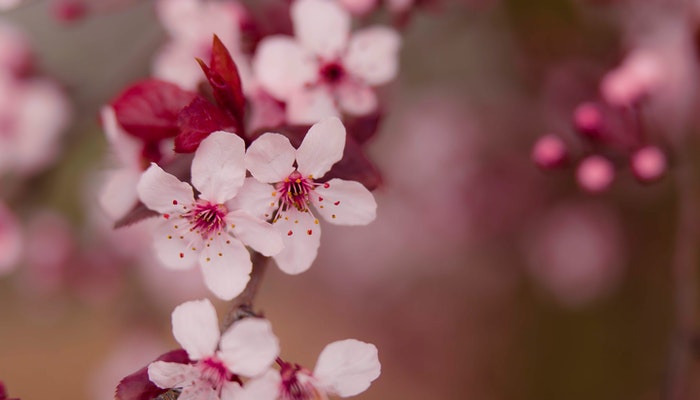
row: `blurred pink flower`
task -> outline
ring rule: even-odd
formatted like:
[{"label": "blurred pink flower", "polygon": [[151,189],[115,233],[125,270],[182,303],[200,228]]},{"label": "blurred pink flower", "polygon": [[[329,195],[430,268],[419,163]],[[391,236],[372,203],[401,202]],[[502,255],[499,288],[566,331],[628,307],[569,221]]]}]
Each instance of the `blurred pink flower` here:
[{"label": "blurred pink flower", "polygon": [[631,168],[636,177],[640,180],[647,182],[654,181],[663,176],[666,171],[667,163],[665,154],[656,146],[647,146],[636,151],[631,158]]},{"label": "blurred pink flower", "polygon": [[291,14],[296,38],[278,35],[267,37],[260,43],[253,61],[253,71],[260,85],[274,97],[287,103],[287,120],[293,124],[312,124],[327,116],[339,116],[341,112],[357,115],[364,115],[376,110],[378,103],[373,87],[387,83],[396,76],[398,68],[398,54],[401,38],[393,29],[379,26],[365,28],[351,35],[350,30],[351,16],[336,3],[325,0],[298,0],[291,5]]},{"label": "blurred pink flower", "polygon": [[155,57],[153,65],[153,76],[169,81],[189,90],[196,90],[197,86],[205,77],[194,58],[208,59],[211,53],[212,38],[215,33],[230,52],[236,62],[244,82],[249,80],[250,73],[246,56],[241,52],[240,35],[241,24],[247,19],[247,13],[243,6],[236,1],[178,0],[160,0],[155,4],[159,19],[170,36],[170,41],[164,45]]},{"label": "blurred pink flower", "polygon": [[542,168],[547,169],[559,167],[566,162],[568,153],[566,146],[562,139],[555,135],[550,134],[544,136],[537,140],[532,151],[532,158],[535,163]]},{"label": "blurred pink flower", "polygon": [[579,306],[599,298],[611,292],[622,277],[623,268],[625,261],[625,244],[618,220],[609,209],[595,204],[582,204],[575,203],[563,205],[548,212],[527,235],[525,249],[529,270],[533,279],[552,294],[558,300],[567,306]]},{"label": "blurred pink flower", "polygon": [[11,74],[18,75],[25,73],[30,66],[32,55],[30,44],[24,34],[16,27],[4,21],[0,21],[0,70],[6,71]]},{"label": "blurred pink flower", "polygon": [[11,211],[4,203],[0,202],[0,276],[9,273],[14,270],[19,262],[23,246],[23,239],[21,229],[19,222]]},{"label": "blurred pink flower", "polygon": [[601,192],[607,189],[613,181],[615,177],[615,168],[612,162],[600,155],[592,155],[582,160],[578,166],[576,173],[577,181],[582,188],[591,192]]}]

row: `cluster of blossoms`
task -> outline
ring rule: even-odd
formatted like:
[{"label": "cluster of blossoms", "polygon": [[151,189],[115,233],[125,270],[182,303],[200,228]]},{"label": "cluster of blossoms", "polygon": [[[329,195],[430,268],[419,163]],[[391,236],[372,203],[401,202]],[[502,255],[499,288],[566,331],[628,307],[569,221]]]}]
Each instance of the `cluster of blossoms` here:
[{"label": "cluster of blossoms", "polygon": [[[321,220],[338,225],[365,225],[375,220],[377,205],[371,191],[380,183],[380,176],[362,148],[378,129],[379,101],[375,89],[396,77],[400,36],[391,28],[375,26],[350,34],[351,16],[339,3],[327,0],[297,0],[288,5],[290,32],[275,28],[269,34],[250,39],[250,31],[260,27],[247,9],[237,2],[159,1],[156,9],[171,39],[155,57],[152,77],[129,86],[102,110],[102,122],[118,166],[109,172],[99,202],[119,227],[156,215],[160,221],[152,228],[154,254],[162,265],[175,271],[200,267],[207,288],[218,298],[229,301],[245,293],[260,257],[272,257],[283,272],[296,275],[310,269],[320,246]],[[220,334],[214,308],[207,300],[183,303],[172,314],[174,336],[185,351],[168,352],[146,369],[123,380],[116,393],[119,400],[158,395],[174,388],[182,399],[318,399],[329,395],[350,396],[363,392],[381,371],[375,346],[351,339],[330,344],[320,355],[314,372],[280,358],[278,342],[268,322],[249,312]]]}]

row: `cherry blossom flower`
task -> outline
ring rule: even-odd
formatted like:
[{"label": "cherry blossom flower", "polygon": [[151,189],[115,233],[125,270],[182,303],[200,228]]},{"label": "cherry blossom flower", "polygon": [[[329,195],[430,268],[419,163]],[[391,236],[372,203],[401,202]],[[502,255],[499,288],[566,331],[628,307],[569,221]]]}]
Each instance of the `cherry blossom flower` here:
[{"label": "cherry blossom flower", "polygon": [[279,35],[267,37],[260,44],[253,61],[253,71],[260,84],[274,97],[287,103],[287,118],[289,123],[310,124],[328,116],[338,116],[342,112],[354,115],[364,115],[376,110],[378,101],[372,87],[384,84],[392,80],[397,74],[397,57],[401,38],[393,29],[377,26],[369,27],[350,35],[351,18],[347,11],[334,2],[323,0],[298,0],[291,5],[291,13],[296,39]]},{"label": "cherry blossom flower", "polygon": [[329,395],[336,395],[342,397],[354,396],[365,391],[376,378],[380,375],[381,367],[378,357],[377,349],[374,345],[353,339],[340,340],[326,346],[319,356],[314,371],[312,372],[298,365],[279,361],[281,371],[271,369],[263,376],[250,381],[242,388],[235,388],[235,399],[246,400],[285,400],[289,399],[302,400],[327,399]]},{"label": "cherry blossom flower", "polygon": [[254,377],[264,372],[273,363],[279,352],[278,340],[272,331],[269,321],[256,318],[249,318],[236,322],[221,335],[215,310],[209,300],[189,301],[176,307],[172,314],[173,336],[184,349],[194,364],[185,364],[157,361],[149,365],[148,370],[149,379],[160,388],[182,388],[179,399],[194,400],[212,400],[229,397],[226,395],[240,386],[233,380],[234,376]]},{"label": "cherry blossom flower", "polygon": [[245,177],[244,158],[244,143],[241,138],[228,132],[219,131],[213,133],[203,141],[195,154],[191,169],[193,186],[202,194],[195,200],[192,186],[179,180],[154,163],[144,173],[137,186],[139,197],[147,207],[162,214],[164,221],[155,234],[155,251],[160,261],[166,266],[177,269],[187,269],[197,264],[201,265],[206,286],[218,297],[228,300],[239,294],[247,284],[252,266],[249,254],[244,245],[248,245],[266,256],[277,254],[282,248],[282,241],[271,225],[227,203],[239,193]]},{"label": "cherry blossom flower", "polygon": [[157,14],[164,27],[172,39],[156,54],[153,65],[153,75],[157,77],[179,85],[184,89],[195,90],[198,84],[203,78],[200,68],[194,58],[208,59],[211,52],[212,35],[216,34],[224,44],[233,54],[243,78],[247,78],[250,74],[248,64],[242,61],[245,57],[242,53],[240,47],[240,27],[246,17],[246,12],[242,5],[234,1],[224,2],[196,0],[161,0],[156,3]]},{"label": "cherry blossom flower", "polygon": [[312,125],[298,149],[294,148],[286,137],[276,133],[265,133],[253,142],[248,149],[245,161],[246,167],[258,182],[249,179],[247,183],[248,191],[239,198],[242,207],[262,218],[273,218],[273,226],[281,235],[285,245],[283,250],[274,257],[279,267],[286,273],[297,274],[307,270],[316,257],[320,241],[320,229],[319,222],[311,211],[311,204],[326,221],[340,225],[366,225],[376,218],[376,203],[371,193],[360,183],[335,178],[323,183],[318,182],[342,156],[345,144],[346,132],[342,123],[334,116]]}]

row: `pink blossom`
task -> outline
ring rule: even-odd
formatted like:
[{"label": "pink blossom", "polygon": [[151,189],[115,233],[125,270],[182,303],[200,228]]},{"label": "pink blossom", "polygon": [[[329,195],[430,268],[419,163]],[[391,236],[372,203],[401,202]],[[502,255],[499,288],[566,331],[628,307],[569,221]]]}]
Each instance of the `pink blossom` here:
[{"label": "pink blossom", "polygon": [[9,273],[15,269],[20,258],[23,246],[23,239],[20,227],[19,222],[10,210],[0,201],[0,276]]},{"label": "pink blossom", "polygon": [[160,388],[179,388],[183,390],[179,398],[209,400],[224,398],[240,385],[232,380],[234,374],[246,377],[256,376],[264,372],[273,363],[279,352],[278,340],[273,333],[269,321],[263,319],[249,318],[236,322],[221,335],[215,309],[207,299],[180,304],[172,313],[173,335],[195,364],[185,364],[157,361],[149,365],[148,370],[149,379]]},{"label": "pink blossom", "polygon": [[211,43],[213,34],[217,35],[234,57],[245,82],[249,76],[247,61],[240,49],[240,27],[247,16],[243,6],[235,1],[224,2],[197,0],[161,0],[156,3],[156,8],[159,18],[171,39],[159,52],[156,56],[153,64],[153,76],[178,84],[184,89],[195,90],[204,77],[200,68],[194,58],[208,59],[211,52]]},{"label": "pink blossom", "polygon": [[8,10],[16,7],[23,1],[21,0],[0,0],[0,10]]},{"label": "pink blossom", "polygon": [[639,101],[658,87],[664,77],[663,62],[659,58],[659,54],[641,49],[630,54],[621,66],[606,75],[601,84],[601,92],[606,101],[612,105],[621,106],[630,105]]},{"label": "pink blossom", "polygon": [[327,399],[329,395],[336,395],[342,397],[354,396],[367,390],[371,383],[380,376],[381,369],[377,349],[374,345],[353,339],[348,339],[331,343],[325,347],[319,356],[313,373],[299,365],[280,362],[281,371],[271,369],[263,376],[250,381],[242,388],[236,388],[231,399],[250,400],[285,400],[289,399],[302,400]]},{"label": "pink blossom", "polygon": [[242,206],[262,218],[273,218],[273,226],[282,236],[285,249],[273,256],[284,273],[297,274],[308,269],[316,257],[320,241],[320,229],[319,222],[311,211],[311,204],[326,221],[340,225],[366,225],[376,218],[376,203],[371,193],[360,182],[332,179],[324,183],[318,182],[342,156],[345,144],[346,132],[342,123],[334,116],[317,123],[310,128],[299,148],[295,149],[286,137],[276,133],[265,133],[251,144],[246,154],[245,165],[255,179],[249,179],[244,187],[249,189],[237,199]]},{"label": "pink blossom", "polygon": [[239,193],[245,179],[244,156],[244,142],[239,136],[226,132],[221,131],[213,133],[202,142],[195,154],[191,169],[193,186],[202,194],[195,200],[192,186],[179,180],[154,163],[143,175],[137,186],[137,191],[142,202],[149,208],[160,213],[164,220],[155,233],[155,246],[156,254],[162,263],[170,268],[187,269],[197,264],[201,265],[206,285],[218,297],[228,300],[239,294],[247,284],[252,266],[245,244],[267,256],[277,254],[283,247],[282,241],[271,225],[228,203]]},{"label": "pink blossom", "polygon": [[[29,42],[23,33],[13,25],[0,21],[0,68],[16,75],[23,73],[31,63],[31,51]],[[3,7],[0,0],[0,9]]]},{"label": "pink blossom", "polygon": [[393,29],[377,26],[363,29],[350,35],[350,15],[335,2],[324,0],[297,0],[290,8],[296,38],[278,35],[267,37],[260,44],[253,61],[253,71],[258,82],[274,97],[287,103],[287,118],[290,123],[310,124],[328,116],[338,116],[343,112],[354,115],[368,114],[377,108],[378,100],[372,87],[387,83],[396,77],[400,37]]}]

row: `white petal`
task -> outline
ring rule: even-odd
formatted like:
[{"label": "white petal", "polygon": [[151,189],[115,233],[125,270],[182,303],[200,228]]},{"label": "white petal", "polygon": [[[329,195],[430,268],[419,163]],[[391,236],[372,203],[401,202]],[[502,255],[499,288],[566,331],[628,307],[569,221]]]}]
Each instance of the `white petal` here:
[{"label": "white petal", "polygon": [[218,297],[224,300],[231,300],[242,292],[250,279],[249,275],[252,269],[249,252],[239,240],[234,238],[226,233],[222,233],[213,240],[207,241],[200,256],[200,263],[206,286]]},{"label": "white petal", "polygon": [[137,186],[137,190],[140,200],[150,209],[158,212],[162,214],[179,213],[181,209],[182,205],[190,205],[194,203],[194,196],[192,188],[189,184],[180,181],[174,176],[166,172],[160,167],[153,162],[150,167],[142,174]]},{"label": "white petal", "polygon": [[212,388],[211,384],[207,381],[202,379],[194,380],[192,385],[185,386],[182,391],[177,398],[180,400],[220,400],[218,395],[216,391]]},{"label": "white petal", "polygon": [[199,360],[208,356],[214,355],[219,342],[220,335],[217,315],[215,309],[208,299],[186,302],[176,307],[172,314],[173,335],[183,349],[187,351],[188,355],[191,360]]},{"label": "white petal", "polygon": [[221,204],[234,197],[242,185],[246,174],[244,165],[245,145],[243,139],[233,133],[218,131],[211,134],[201,142],[195,154],[192,164],[192,183],[201,193],[200,197],[215,203]]},{"label": "white petal", "polygon": [[374,345],[353,339],[334,342],[326,346],[319,356],[313,375],[317,378],[320,384],[341,397],[354,396],[366,390],[372,381],[380,375],[381,367],[379,362],[377,349]]},{"label": "white petal", "polygon": [[[242,400],[242,393],[243,389],[239,383],[231,381],[226,381],[223,385],[221,391],[220,400]],[[249,385],[246,383],[246,387]],[[274,398],[270,400],[275,400]]]},{"label": "white petal", "polygon": [[197,264],[201,248],[201,236],[189,231],[189,226],[184,219],[177,217],[171,217],[171,219],[163,223],[154,230],[154,248],[158,259],[165,267],[182,270],[192,268]]},{"label": "white petal", "polygon": [[268,132],[262,135],[252,142],[247,151],[245,157],[245,166],[257,180],[267,183],[281,182],[291,174],[294,170],[295,150],[288,139],[281,134]]},{"label": "white petal", "polygon": [[102,124],[106,137],[109,142],[111,148],[116,154],[123,166],[127,166],[134,168],[139,166],[141,147],[137,139],[126,134],[117,121],[114,109],[110,106],[104,106],[101,110],[100,115]]},{"label": "white petal", "polygon": [[164,389],[169,388],[180,388],[189,384],[192,379],[196,379],[198,373],[193,365],[161,361],[155,361],[148,366],[148,374],[150,381],[160,388]]},{"label": "white petal", "polygon": [[272,185],[260,182],[256,179],[251,177],[245,179],[243,186],[235,198],[225,204],[229,210],[236,210],[241,209],[258,218],[265,220],[270,220],[273,211],[277,205],[278,194]]},{"label": "white petal", "polygon": [[339,118],[331,117],[323,120],[315,124],[310,128],[297,152],[296,157],[299,172],[306,177],[320,178],[337,162],[342,159],[346,136],[346,130]]},{"label": "white petal", "polygon": [[309,212],[300,212],[296,209],[292,209],[287,212],[282,213],[273,226],[280,234],[284,243],[284,247],[282,251],[273,257],[282,271],[288,274],[298,274],[307,270],[311,265],[316,257],[320,243],[320,226],[317,219]]},{"label": "white petal", "polygon": [[258,218],[254,217],[245,211],[241,210],[237,210],[228,214],[226,218],[227,225],[232,233],[245,244],[264,255],[269,257],[280,252],[284,246],[280,235],[270,224]]},{"label": "white petal", "polygon": [[347,181],[339,179],[332,179],[325,184],[316,188],[315,191],[318,196],[311,196],[312,200],[319,214],[327,221],[339,225],[366,225],[373,221],[376,217],[376,212],[377,204],[372,194],[361,184],[355,181]]},{"label": "white petal", "polygon": [[279,341],[272,331],[271,325],[268,320],[256,318],[247,318],[234,323],[221,337],[220,351],[218,355],[225,363],[233,373],[248,377],[252,377],[260,374],[271,366],[279,353]]},{"label": "white petal", "polygon": [[268,37],[261,41],[253,60],[253,71],[258,82],[268,93],[279,100],[286,101],[292,93],[302,87],[307,83],[316,80],[318,73],[318,64],[311,53],[304,49],[294,39],[284,36],[277,35]]},{"label": "white petal", "polygon": [[[193,48],[180,42],[172,42],[163,46],[154,56],[152,67],[152,75],[157,78],[171,82],[176,84],[182,88],[188,90],[196,91],[198,85],[204,78],[202,71],[195,59],[199,54],[199,48]],[[166,2],[173,3],[173,0],[166,0]]]},{"label": "white petal", "polygon": [[292,4],[291,14],[295,35],[301,44],[307,49],[327,60],[331,60],[340,56],[345,50],[348,40],[351,19],[349,14],[335,2],[324,0],[297,0]]},{"label": "white petal", "polygon": [[242,389],[236,392],[234,397],[227,399],[224,398],[222,392],[222,400],[277,400],[280,393],[279,386],[281,383],[281,378],[280,373],[276,370],[270,369],[262,376],[249,380]]},{"label": "white petal", "polygon": [[116,220],[126,215],[138,202],[138,196],[136,187],[141,176],[140,172],[132,168],[123,168],[107,172],[104,176],[105,183],[101,190],[98,200],[101,207],[112,220]]},{"label": "white petal", "polygon": [[401,39],[398,33],[390,28],[376,26],[361,30],[352,35],[344,62],[344,66],[354,75],[360,78],[370,85],[374,86],[384,84],[396,77],[398,69],[398,53],[401,43]]},{"label": "white petal", "polygon": [[362,83],[349,81],[346,81],[337,88],[337,95],[339,107],[348,114],[357,115],[365,115],[377,109],[378,105],[377,97],[373,89]]},{"label": "white petal", "polygon": [[309,125],[328,117],[337,117],[340,115],[333,97],[329,89],[324,85],[317,85],[301,88],[291,94],[287,101],[287,106],[286,110],[287,116],[287,121],[291,124]]}]

